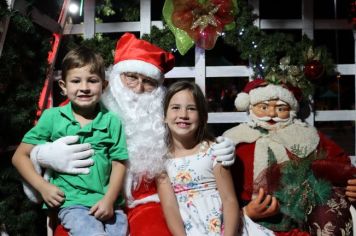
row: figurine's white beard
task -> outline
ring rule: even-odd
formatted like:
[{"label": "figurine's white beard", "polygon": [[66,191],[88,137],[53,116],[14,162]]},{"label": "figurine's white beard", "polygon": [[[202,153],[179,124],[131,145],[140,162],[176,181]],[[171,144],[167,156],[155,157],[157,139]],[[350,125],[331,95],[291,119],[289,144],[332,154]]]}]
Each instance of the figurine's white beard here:
[{"label": "figurine's white beard", "polygon": [[[278,117],[272,117],[274,118],[267,116],[263,117],[259,117],[255,115],[251,109],[250,108],[249,115],[251,119],[250,125],[251,124],[255,127],[261,127],[268,130],[277,130],[285,127],[293,123],[296,116],[296,112],[294,111],[290,111],[290,113],[289,118],[283,119],[282,119]],[[272,121],[271,120],[277,123],[273,124],[268,123],[268,121]]]},{"label": "figurine's white beard", "polygon": [[151,180],[164,170],[163,158],[167,151],[165,140],[165,129],[163,117],[163,107],[162,103],[165,92],[164,87],[159,87],[150,93],[136,94],[129,89],[124,87],[117,73],[112,72],[109,79],[109,86],[105,93],[110,93],[103,97],[103,103],[109,110],[119,115],[123,121],[127,142],[129,157],[128,173],[133,179],[133,187],[135,188],[143,178]]}]

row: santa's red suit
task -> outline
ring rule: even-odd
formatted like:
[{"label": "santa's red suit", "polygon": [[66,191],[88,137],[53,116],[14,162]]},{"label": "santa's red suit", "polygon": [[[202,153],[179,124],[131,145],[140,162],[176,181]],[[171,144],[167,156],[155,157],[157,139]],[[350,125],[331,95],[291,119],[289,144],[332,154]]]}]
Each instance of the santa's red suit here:
[{"label": "santa's red suit", "polygon": [[[352,178],[353,169],[348,156],[340,147],[320,133],[314,128],[296,119],[292,124],[274,131],[268,131],[249,124],[242,124],[226,131],[223,136],[230,137],[236,144],[236,155],[237,159],[232,171],[238,196],[245,205],[252,200],[258,192],[259,187],[264,187],[267,193],[272,194],[278,184],[268,180],[268,175],[261,175],[269,166],[269,156],[272,151],[278,164],[285,163],[294,158],[303,158],[315,152],[323,152],[326,159],[315,162],[315,175],[329,179],[334,185],[345,186],[348,179]],[[336,214],[324,214],[327,212],[331,213],[332,209],[328,209],[323,212],[318,211],[318,207],[314,208],[313,212],[318,212],[319,215],[315,217],[308,222],[314,228],[310,232],[323,232],[330,229],[333,235],[341,235],[343,230],[346,232],[351,230],[351,217],[349,211],[350,204],[345,201],[344,192],[341,196],[336,196],[339,201],[334,203],[338,205],[338,210],[334,212]],[[282,232],[276,232],[277,235],[310,235],[296,228],[291,228]],[[300,153],[295,151],[296,147],[304,152]],[[338,169],[343,167],[345,171]],[[338,172],[337,176],[332,174]]]},{"label": "santa's red suit", "polygon": [[[161,235],[165,236],[171,235],[166,224],[161,205],[158,198],[156,186],[155,181],[151,182],[141,182],[139,188],[132,193],[134,201],[127,207],[127,212],[129,224],[129,231],[131,236],[140,235]],[[143,203],[145,204],[138,204]]]}]

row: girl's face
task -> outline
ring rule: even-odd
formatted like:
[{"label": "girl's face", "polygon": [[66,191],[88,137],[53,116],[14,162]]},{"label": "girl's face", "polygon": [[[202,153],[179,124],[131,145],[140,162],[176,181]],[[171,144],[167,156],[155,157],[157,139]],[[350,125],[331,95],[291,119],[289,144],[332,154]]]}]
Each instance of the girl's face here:
[{"label": "girl's face", "polygon": [[68,71],[65,81],[61,80],[59,81],[59,85],[64,93],[72,103],[75,106],[81,108],[95,108],[101,97],[103,90],[107,85],[107,81],[105,81],[97,75],[90,73],[90,65],[79,68],[75,68]]},{"label": "girl's face", "polygon": [[193,138],[196,134],[199,124],[199,117],[196,105],[194,98],[192,94],[189,90],[182,90],[173,95],[170,101],[166,112],[165,123],[167,124],[173,138]]}]

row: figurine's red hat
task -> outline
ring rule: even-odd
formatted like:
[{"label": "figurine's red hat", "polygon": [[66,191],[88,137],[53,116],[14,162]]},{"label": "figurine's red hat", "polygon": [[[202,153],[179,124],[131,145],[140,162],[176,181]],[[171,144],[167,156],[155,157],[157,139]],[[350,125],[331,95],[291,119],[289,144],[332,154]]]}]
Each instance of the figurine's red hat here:
[{"label": "figurine's red hat", "polygon": [[242,92],[238,94],[235,100],[235,105],[238,111],[247,111],[250,105],[254,105],[260,102],[266,101],[274,99],[278,99],[285,102],[290,105],[293,110],[297,111],[299,107],[299,102],[302,98],[302,93],[300,89],[286,84],[273,84],[263,79],[256,79],[247,83],[245,87]]}]

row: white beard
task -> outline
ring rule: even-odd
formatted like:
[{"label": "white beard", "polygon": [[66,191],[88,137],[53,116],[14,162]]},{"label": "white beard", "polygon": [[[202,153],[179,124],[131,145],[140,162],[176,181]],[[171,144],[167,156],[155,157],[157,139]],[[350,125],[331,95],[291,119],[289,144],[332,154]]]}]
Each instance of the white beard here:
[{"label": "white beard", "polygon": [[129,89],[123,86],[117,70],[112,69],[109,75],[109,85],[102,98],[103,103],[107,109],[119,115],[123,122],[126,136],[129,157],[128,166],[128,180],[125,182],[130,182],[126,188],[136,188],[143,179],[151,181],[160,173],[164,170],[164,156],[167,152],[167,148],[165,142],[165,130],[163,114],[163,105],[162,103],[165,92],[164,88],[161,86],[149,93],[137,94],[133,92]]},{"label": "white beard", "polygon": [[[253,127],[261,127],[265,129],[270,131],[273,130],[277,130],[285,127],[288,126],[294,122],[296,116],[296,112],[292,110],[290,113],[289,118],[283,119],[277,117],[273,118],[267,116],[265,117],[258,117],[254,114],[252,110],[250,108],[249,115],[251,120],[249,124]],[[271,124],[267,122],[271,120],[272,120],[276,122],[275,124]]]}]

